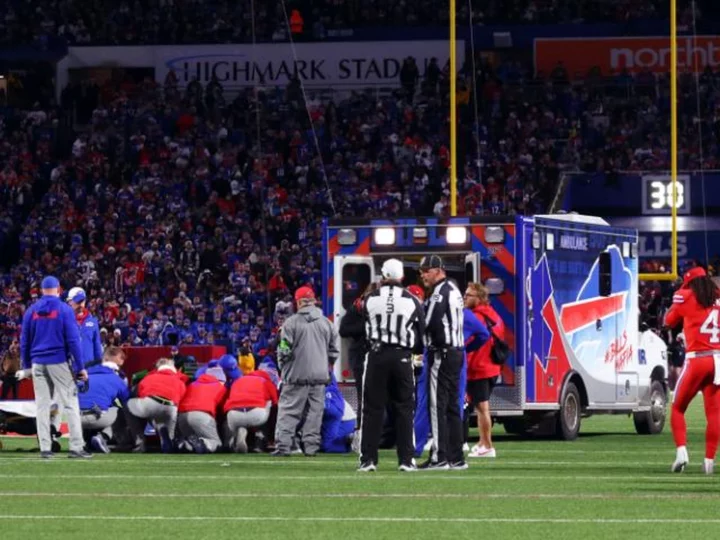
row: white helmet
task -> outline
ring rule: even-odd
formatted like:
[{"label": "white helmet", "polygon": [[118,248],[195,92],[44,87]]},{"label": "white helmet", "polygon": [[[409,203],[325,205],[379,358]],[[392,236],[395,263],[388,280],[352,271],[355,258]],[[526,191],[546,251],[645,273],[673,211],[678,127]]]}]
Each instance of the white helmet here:
[{"label": "white helmet", "polygon": [[389,280],[401,281],[404,277],[404,267],[401,261],[397,259],[389,259],[385,261],[382,267],[381,272],[383,278]]}]

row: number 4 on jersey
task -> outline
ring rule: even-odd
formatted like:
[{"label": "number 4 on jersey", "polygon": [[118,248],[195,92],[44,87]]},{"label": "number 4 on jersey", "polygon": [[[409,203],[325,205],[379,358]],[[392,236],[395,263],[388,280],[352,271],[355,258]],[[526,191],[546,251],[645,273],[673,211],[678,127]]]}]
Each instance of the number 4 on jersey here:
[{"label": "number 4 on jersey", "polygon": [[720,320],[719,322],[720,313],[717,309],[713,309],[703,323],[699,331],[703,334],[710,335],[709,343],[720,343]]}]

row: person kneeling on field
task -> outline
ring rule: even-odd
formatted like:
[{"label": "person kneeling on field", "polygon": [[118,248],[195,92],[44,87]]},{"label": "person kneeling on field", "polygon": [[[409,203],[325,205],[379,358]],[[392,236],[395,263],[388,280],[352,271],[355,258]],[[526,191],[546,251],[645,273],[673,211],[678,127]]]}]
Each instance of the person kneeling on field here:
[{"label": "person kneeling on field", "polygon": [[325,453],[345,453],[350,452],[357,419],[353,408],[343,397],[334,374],[330,373],[331,379],[326,389],[325,404],[321,432],[321,451]]},{"label": "person kneeling on field", "polygon": [[277,372],[271,363],[262,363],[258,370],[251,372],[234,382],[224,406],[226,416],[225,433],[225,444],[232,451],[240,453],[248,453],[247,441],[248,428],[256,429],[266,425],[270,416],[272,406],[278,404],[277,377]]},{"label": "person kneeling on field", "polygon": [[145,452],[145,446],[143,436],[146,421],[152,421],[156,426],[160,439],[162,451],[166,453],[172,452],[172,440],[174,439],[178,407],[186,391],[186,386],[176,369],[172,359],[162,358],[156,364],[156,370],[149,373],[140,381],[137,391],[137,397],[128,400],[129,422],[134,444],[134,452]]},{"label": "person kneeling on field", "polygon": [[88,369],[89,382],[87,391],[78,393],[83,433],[86,442],[95,452],[110,453],[108,443],[113,437],[113,426],[123,422],[119,417],[119,410],[116,403],[124,407],[129,399],[129,390],[126,383],[118,373],[125,360],[125,354],[121,348],[112,346],[107,348],[103,355],[102,364],[93,366]]},{"label": "person kneeling on field", "polygon": [[215,367],[209,369],[188,387],[178,409],[179,414],[178,421],[180,432],[184,440],[180,444],[181,449],[190,450],[200,454],[216,452],[222,444],[218,432],[216,418],[226,394],[225,382],[226,378],[223,368]]}]

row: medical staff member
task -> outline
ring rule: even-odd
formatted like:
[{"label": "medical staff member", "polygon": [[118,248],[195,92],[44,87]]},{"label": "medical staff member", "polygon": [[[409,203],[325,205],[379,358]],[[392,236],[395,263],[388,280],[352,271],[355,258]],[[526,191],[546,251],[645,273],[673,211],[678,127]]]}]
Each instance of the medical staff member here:
[{"label": "medical staff member", "polygon": [[107,454],[111,452],[107,444],[113,437],[113,427],[118,421],[120,411],[117,405],[124,407],[130,396],[127,382],[118,374],[125,360],[125,352],[119,347],[112,346],[107,348],[103,356],[103,361],[101,365],[92,366],[88,370],[89,383],[87,391],[79,394],[79,402],[83,430],[86,434],[86,441],[89,437],[89,445],[93,450]]},{"label": "medical staff member", "polygon": [[222,444],[218,431],[217,419],[227,392],[225,387],[226,377],[222,367],[213,367],[208,370],[188,387],[178,409],[178,425],[182,435],[196,454],[215,453]]},{"label": "medical staff member", "polygon": [[695,267],[685,273],[682,287],[673,295],[673,302],[665,317],[665,325],[673,329],[682,323],[686,341],[685,364],[676,384],[671,413],[671,424],[673,436],[676,446],[676,458],[671,468],[672,472],[682,472],[689,462],[687,447],[687,429],[684,415],[690,403],[700,390],[703,394],[703,401],[707,423],[705,442],[705,456],[703,467],[704,474],[714,474],[714,461],[720,437],[720,290],[702,267]]},{"label": "medical staff member", "polygon": [[145,447],[143,438],[146,421],[150,421],[156,424],[163,453],[168,453],[173,451],[172,442],[174,438],[177,421],[178,406],[182,400],[186,391],[186,386],[181,374],[177,370],[172,359],[166,358],[160,358],[156,364],[156,369],[145,376],[138,385],[137,396],[128,400],[128,420],[133,438],[134,452],[145,452]]},{"label": "medical staff member", "polygon": [[91,458],[91,454],[85,452],[77,393],[76,379],[87,381],[89,376],[84,368],[80,337],[73,310],[60,300],[60,284],[57,278],[48,275],[41,282],[42,297],[26,310],[23,318],[20,345],[22,369],[18,374],[19,379],[24,378],[28,370],[32,370],[36,407],[36,424],[42,459],[52,459],[50,414],[53,401],[57,401],[65,410],[70,433],[69,458]]},{"label": "medical staff member", "polygon": [[86,309],[86,302],[87,296],[85,291],[79,287],[73,287],[68,293],[67,298],[67,302],[73,310],[80,329],[81,345],[83,353],[83,361],[86,368],[103,363],[103,349],[100,334],[100,326],[98,320]]},{"label": "medical staff member", "polygon": [[272,407],[278,405],[278,389],[279,379],[275,366],[270,362],[263,362],[258,369],[235,381],[224,404],[224,410],[226,417],[225,432],[225,445],[232,451],[243,454],[248,452],[247,440],[248,430],[260,428],[266,425],[271,415]]}]

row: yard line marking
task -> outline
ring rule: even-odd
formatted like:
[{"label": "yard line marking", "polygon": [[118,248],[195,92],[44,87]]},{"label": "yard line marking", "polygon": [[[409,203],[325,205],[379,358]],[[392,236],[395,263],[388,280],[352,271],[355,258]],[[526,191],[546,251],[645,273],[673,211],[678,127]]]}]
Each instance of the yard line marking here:
[{"label": "yard line marking", "polygon": [[[357,473],[326,475],[322,474],[302,475],[248,474],[243,470],[243,476],[195,474],[154,475],[142,474],[51,474],[47,471],[42,474],[0,474],[0,479],[89,479],[105,480],[109,479],[156,480],[224,480],[240,478],[247,480],[287,480],[313,481],[339,480],[362,481],[366,480],[375,481],[385,480],[391,478],[395,481],[408,480],[412,481],[425,480],[434,480],[471,481],[476,482],[502,480],[553,480],[572,481],[602,480],[613,481],[648,480],[666,482],[675,482],[684,481],[677,475],[672,475],[666,472],[655,475],[639,475],[623,474],[602,476],[598,475],[523,475],[487,474],[485,470],[481,476],[462,474],[453,475],[425,474],[399,474],[392,469],[384,472],[393,474],[365,474]],[[706,476],[686,476],[686,478],[706,479]]]},{"label": "yard line marking", "polygon": [[312,523],[323,522],[337,523],[345,522],[424,523],[499,523],[518,524],[539,523],[564,524],[720,524],[720,519],[644,518],[633,519],[609,518],[500,518],[404,517],[351,517],[319,516],[315,517],[265,516],[177,516],[151,515],[146,516],[128,515],[4,515],[2,519],[19,520],[69,520],[136,521],[210,522],[214,521],[237,522],[251,522],[255,521],[272,522],[308,522]]},{"label": "yard line marking", "polygon": [[[69,460],[64,462],[70,464],[80,464],[84,467],[92,464],[106,466],[108,462],[142,466],[147,465],[162,465],[166,467],[173,464],[184,465],[190,464],[197,465],[219,465],[223,464],[250,465],[268,465],[289,466],[298,465],[319,466],[357,464],[357,456],[349,456],[344,459],[327,459],[323,458],[314,460],[298,459],[253,459],[203,460],[199,455],[197,459],[182,459],[150,460],[121,458],[117,459],[101,457],[93,460]],[[615,465],[638,466],[665,466],[667,460],[649,461],[634,461],[614,460],[610,461],[538,460],[508,460],[501,458],[490,460],[476,460],[470,462],[482,467],[521,466],[541,465],[546,466],[608,466]],[[38,457],[0,458],[0,464],[16,462],[48,463]],[[663,453],[672,458],[672,451]]]},{"label": "yard line marking", "polygon": [[497,499],[540,500],[550,499],[627,500],[654,500],[658,499],[673,500],[681,499],[702,500],[720,500],[720,493],[714,494],[664,494],[630,493],[623,494],[543,493],[539,494],[525,493],[487,493],[483,494],[471,493],[466,494],[458,493],[315,493],[311,494],[260,492],[232,493],[117,493],[107,492],[102,493],[60,492],[7,492],[0,492],[0,496],[53,498],[58,497],[128,499],[160,499],[169,498],[174,499],[233,498],[333,499],[461,499],[474,500]]}]

